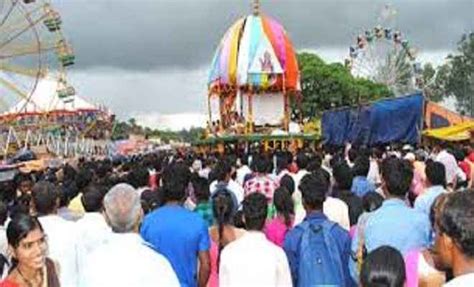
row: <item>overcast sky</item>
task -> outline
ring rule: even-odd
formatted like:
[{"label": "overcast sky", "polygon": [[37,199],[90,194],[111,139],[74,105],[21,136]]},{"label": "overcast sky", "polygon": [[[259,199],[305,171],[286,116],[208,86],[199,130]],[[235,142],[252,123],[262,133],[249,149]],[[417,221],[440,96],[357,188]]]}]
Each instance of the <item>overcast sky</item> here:
[{"label": "overcast sky", "polygon": [[[217,45],[228,27],[237,19],[251,12],[252,0],[53,0],[53,3],[63,16],[64,31],[76,50],[77,62],[70,74],[72,83],[77,87],[78,94],[92,101],[107,104],[123,119],[135,115],[142,123],[162,127],[177,128],[204,120],[207,70]],[[342,61],[357,35],[377,24],[380,12],[386,3],[390,3],[397,11],[395,18],[386,24],[401,30],[420,51],[420,60],[440,63],[447,54],[453,51],[462,34],[474,30],[474,0],[401,0],[397,1],[277,0],[261,0],[262,11],[284,24],[297,50],[313,50],[319,53],[328,61]]]}]

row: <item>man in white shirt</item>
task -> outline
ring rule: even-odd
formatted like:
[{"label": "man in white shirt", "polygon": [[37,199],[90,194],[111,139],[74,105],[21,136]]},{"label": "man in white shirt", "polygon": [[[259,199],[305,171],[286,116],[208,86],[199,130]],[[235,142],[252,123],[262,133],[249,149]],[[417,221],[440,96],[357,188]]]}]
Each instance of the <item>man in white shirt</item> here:
[{"label": "man in white shirt", "polygon": [[452,270],[454,278],[443,286],[450,287],[461,287],[474,286],[474,211],[474,192],[469,191],[465,192],[456,192],[449,194],[444,205],[438,213],[435,222],[435,253],[439,255],[435,257],[436,261],[436,265],[439,270]]},{"label": "man in white shirt", "polygon": [[237,160],[237,164],[238,168],[236,172],[236,182],[241,186],[245,185],[244,184],[245,176],[252,173],[252,171],[248,166],[248,160],[246,156],[245,155],[243,156]]},{"label": "man in white shirt", "polygon": [[49,257],[59,263],[60,270],[59,275],[61,286],[77,286],[77,275],[78,271],[77,260],[77,241],[78,239],[75,227],[75,223],[64,219],[57,215],[57,211],[59,204],[59,197],[57,187],[49,182],[41,181],[34,185],[32,194],[34,208],[37,213],[40,222],[48,239]]},{"label": "man in white shirt", "polygon": [[211,196],[217,191],[218,184],[221,185],[225,185],[227,189],[233,193],[239,207],[244,198],[244,188],[231,178],[231,174],[232,168],[230,164],[224,160],[220,160],[216,165],[214,170],[217,179],[212,182],[210,186],[210,190]]},{"label": "man in white shirt", "polygon": [[84,190],[81,200],[86,212],[81,219],[76,222],[76,230],[80,235],[80,239],[77,244],[78,252],[78,266],[80,277],[84,266],[84,262],[88,255],[105,244],[111,233],[111,229],[106,222],[104,217],[101,212],[102,208],[102,203],[105,193],[102,189],[102,187],[91,185]]},{"label": "man in white shirt", "polygon": [[133,187],[127,184],[120,184],[113,187],[106,195],[104,199],[104,215],[113,232],[107,243],[93,251],[86,259],[84,272],[81,281],[81,286],[95,287],[112,286],[118,287],[141,286],[180,286],[176,275],[167,259],[152,249],[138,234],[143,215],[139,195]]},{"label": "man in white shirt", "polygon": [[436,149],[440,152],[435,156],[435,161],[441,162],[445,167],[446,173],[446,181],[447,185],[451,185],[453,188],[456,183],[456,177],[459,169],[458,164],[454,156],[446,150],[446,145],[447,144],[443,143],[436,147]]},{"label": "man in white shirt", "polygon": [[262,232],[267,214],[267,199],[262,193],[252,193],[244,199],[243,206],[244,219],[248,231],[245,235],[226,246],[223,250],[220,258],[219,277],[219,286],[264,286],[268,287],[277,286],[292,286],[291,275],[287,258],[283,250],[279,247],[266,239],[265,234]]}]

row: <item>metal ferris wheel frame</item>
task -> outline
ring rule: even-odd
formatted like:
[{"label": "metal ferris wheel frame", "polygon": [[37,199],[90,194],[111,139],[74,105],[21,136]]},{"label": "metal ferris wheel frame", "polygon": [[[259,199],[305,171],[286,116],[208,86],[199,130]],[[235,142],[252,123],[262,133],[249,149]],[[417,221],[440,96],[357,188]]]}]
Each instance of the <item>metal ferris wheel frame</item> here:
[{"label": "metal ferris wheel frame", "polygon": [[48,110],[43,110],[31,100],[40,81],[44,79],[50,79],[57,83],[56,91],[61,99],[67,100],[75,94],[74,90],[67,82],[66,68],[74,63],[75,58],[72,49],[66,41],[61,28],[62,20],[58,12],[54,9],[49,0],[0,0],[0,87],[4,89],[0,97],[0,102],[8,108],[13,103],[6,103],[6,99],[12,101],[23,100],[23,105],[15,112],[6,112],[2,118],[2,123],[10,124],[15,122],[19,114],[26,112],[26,106],[33,104],[38,112],[42,112],[44,116],[48,115]]},{"label": "metal ferris wheel frame", "polygon": [[[98,108],[88,112],[82,111],[76,111],[74,98],[75,92],[74,88],[67,83],[67,68],[75,63],[75,56],[62,31],[62,20],[60,15],[53,7],[50,0],[0,0],[0,155],[7,157],[15,149],[44,145],[50,153],[62,156],[73,156],[79,154],[93,154],[104,150],[102,140],[87,138],[92,129],[101,131],[106,130],[109,116],[104,110]],[[44,82],[51,83],[52,90],[45,91],[55,93],[53,97],[45,97],[40,84]],[[56,106],[60,102],[65,103],[71,103],[71,108],[63,109]],[[84,120],[90,112],[92,116],[92,122]],[[1,111],[2,104],[7,110]],[[80,125],[84,126],[82,131]]]},{"label": "metal ferris wheel frame", "polygon": [[402,95],[418,89],[421,66],[416,61],[416,54],[417,52],[403,36],[401,32],[397,31],[393,32],[391,28],[385,28],[377,26],[372,29],[365,31],[364,35],[359,35],[355,45],[351,46],[349,50],[349,57],[345,63],[355,77],[368,79],[377,83],[385,84],[393,91],[395,95]]}]

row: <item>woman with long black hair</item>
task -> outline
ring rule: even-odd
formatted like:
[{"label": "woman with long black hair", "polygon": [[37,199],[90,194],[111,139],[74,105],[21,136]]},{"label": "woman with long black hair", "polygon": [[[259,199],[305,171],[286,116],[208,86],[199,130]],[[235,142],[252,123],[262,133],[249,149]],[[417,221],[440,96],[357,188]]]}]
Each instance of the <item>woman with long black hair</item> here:
[{"label": "woman with long black hair", "polygon": [[12,219],[7,228],[7,238],[10,250],[12,254],[12,265],[8,276],[4,281],[0,283],[0,287],[59,287],[60,285],[56,266],[51,259],[47,258],[47,252],[48,248],[45,234],[41,225],[37,218],[24,214],[19,214]]},{"label": "woman with long black hair", "polygon": [[237,209],[235,205],[235,201],[232,197],[231,192],[224,187],[223,187],[215,192],[212,197],[212,205],[214,220],[214,225],[209,229],[211,240],[211,248],[210,252],[211,256],[211,274],[209,280],[208,286],[213,287],[218,286],[219,277],[218,275],[219,271],[220,255],[222,250],[226,245],[242,236],[245,232],[245,230],[237,228],[233,225],[233,219]]}]

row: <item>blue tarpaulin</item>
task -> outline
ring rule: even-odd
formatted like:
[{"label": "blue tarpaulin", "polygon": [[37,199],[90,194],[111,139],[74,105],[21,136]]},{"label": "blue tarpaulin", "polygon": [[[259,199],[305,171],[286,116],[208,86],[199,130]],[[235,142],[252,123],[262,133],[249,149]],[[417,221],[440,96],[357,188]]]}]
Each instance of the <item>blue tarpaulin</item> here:
[{"label": "blue tarpaulin", "polygon": [[413,95],[397,98],[382,100],[370,105],[351,108],[347,108],[324,112],[322,122],[323,144],[341,146],[348,142],[357,145],[365,145],[370,146],[395,142],[409,143],[413,144],[417,143],[421,134],[423,119],[423,97],[421,92]]}]

